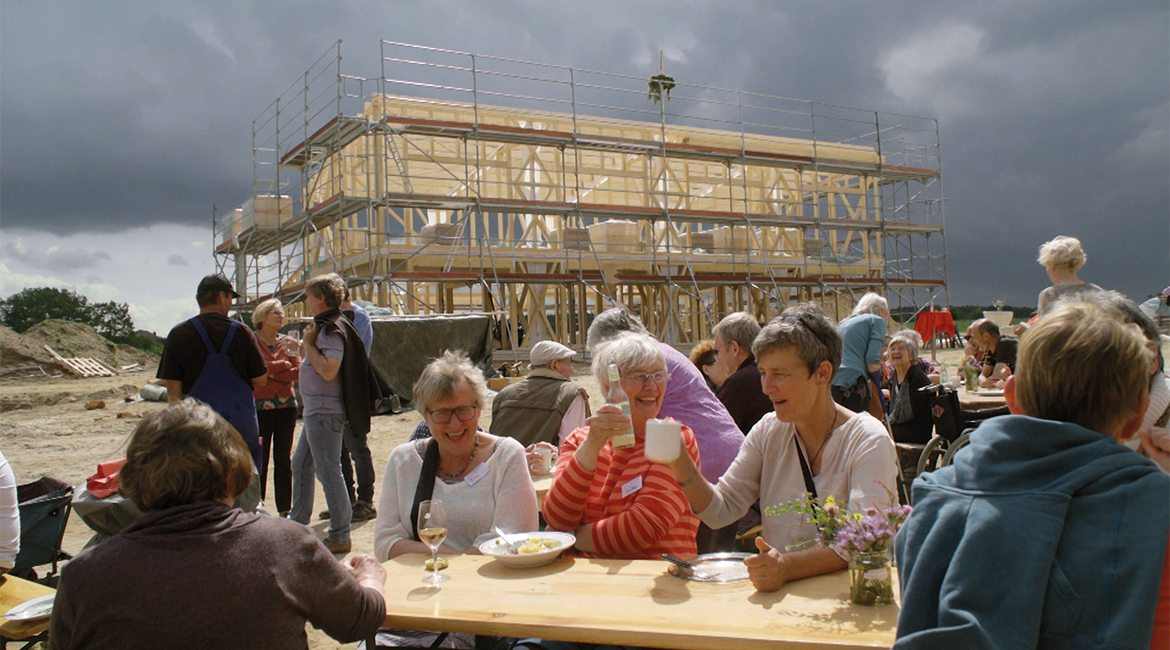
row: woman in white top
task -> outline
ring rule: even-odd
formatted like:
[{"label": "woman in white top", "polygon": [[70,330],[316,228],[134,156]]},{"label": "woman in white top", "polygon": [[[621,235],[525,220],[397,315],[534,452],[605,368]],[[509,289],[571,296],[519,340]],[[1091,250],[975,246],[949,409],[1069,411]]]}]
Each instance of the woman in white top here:
[{"label": "woman in white top", "polygon": [[486,401],[487,389],[483,374],[464,355],[448,351],[426,367],[413,389],[413,397],[430,430],[432,437],[403,444],[393,451],[387,463],[378,511],[374,543],[377,560],[383,561],[404,553],[430,553],[430,549],[415,537],[416,522],[412,521],[412,508],[428,445],[437,445],[438,459],[431,499],[443,501],[449,520],[448,536],[439,550],[440,554],[478,553],[477,545],[495,536],[491,531],[493,524],[510,533],[536,530],[538,525],[536,493],[527,468],[524,448],[516,440],[495,436],[478,428],[479,417]]},{"label": "woman in white top", "polygon": [[[775,407],[752,428],[732,465],[716,484],[708,483],[685,454],[670,466],[697,516],[712,529],[726,526],[742,517],[758,498],[764,507],[802,498],[813,488],[819,498],[833,495],[837,502],[857,509],[887,503],[896,497],[896,456],[894,444],[881,423],[867,413],[855,413],[833,402],[830,384],[841,358],[841,338],[834,324],[814,305],[798,305],[787,310],[764,328],[753,343],[764,391]],[[835,551],[821,547],[786,552],[785,548],[815,539],[816,529],[802,514],[765,515],[761,537],[757,539],[758,555],[745,560],[753,585],[760,591],[778,590],[787,582],[843,569],[847,564]],[[808,468],[812,486],[807,485],[802,465]]]}]

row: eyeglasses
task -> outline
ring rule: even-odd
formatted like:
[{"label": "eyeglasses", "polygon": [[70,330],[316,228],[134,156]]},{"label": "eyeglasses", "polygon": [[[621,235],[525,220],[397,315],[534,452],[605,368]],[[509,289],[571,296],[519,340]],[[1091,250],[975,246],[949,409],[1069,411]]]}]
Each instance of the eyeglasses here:
[{"label": "eyeglasses", "polygon": [[474,418],[480,406],[464,406],[453,409],[443,409],[433,410],[427,409],[427,413],[436,424],[446,424],[450,422],[453,414],[461,422],[465,422]]},{"label": "eyeglasses", "polygon": [[627,379],[639,385],[644,385],[651,379],[656,383],[662,385],[666,384],[669,380],[671,376],[667,371],[659,371],[654,373],[650,373],[640,372],[623,375],[623,378]]}]

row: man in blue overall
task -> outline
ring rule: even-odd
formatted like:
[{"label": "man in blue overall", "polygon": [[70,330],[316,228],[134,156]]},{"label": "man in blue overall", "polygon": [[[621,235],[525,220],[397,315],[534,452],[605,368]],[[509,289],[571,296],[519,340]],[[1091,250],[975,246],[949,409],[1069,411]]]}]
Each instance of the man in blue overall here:
[{"label": "man in blue overall", "polygon": [[175,326],[168,334],[157,374],[166,383],[169,402],[174,403],[185,397],[193,397],[209,405],[238,431],[251,451],[256,467],[260,467],[261,449],[253,392],[253,386],[263,386],[267,380],[267,368],[254,334],[244,323],[227,318],[233,299],[240,297],[223,274],[213,274],[202,278],[195,297],[201,311],[198,315]]}]

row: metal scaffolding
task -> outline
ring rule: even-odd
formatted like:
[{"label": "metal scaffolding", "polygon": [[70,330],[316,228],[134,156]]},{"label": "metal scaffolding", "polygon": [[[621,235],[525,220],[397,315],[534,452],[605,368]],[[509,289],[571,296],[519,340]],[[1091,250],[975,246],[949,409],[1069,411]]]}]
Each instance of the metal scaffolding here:
[{"label": "metal scaffolding", "polygon": [[345,276],[355,296],[405,314],[491,312],[500,318],[500,347],[521,349],[548,337],[580,349],[591,316],[616,303],[627,304],[661,340],[683,345],[708,336],[712,325],[729,312],[747,310],[766,320],[794,300],[816,300],[841,317],[864,291],[881,291],[896,309],[946,301],[944,214],[937,121],[929,119],[682,83],[657,96],[642,78],[386,41],[381,42],[381,77],[365,78],[342,73],[340,40],[253,121],[254,194],[241,207],[216,216],[216,263],[234,276],[245,306],[274,294],[289,303],[300,297],[306,278],[333,270]]}]

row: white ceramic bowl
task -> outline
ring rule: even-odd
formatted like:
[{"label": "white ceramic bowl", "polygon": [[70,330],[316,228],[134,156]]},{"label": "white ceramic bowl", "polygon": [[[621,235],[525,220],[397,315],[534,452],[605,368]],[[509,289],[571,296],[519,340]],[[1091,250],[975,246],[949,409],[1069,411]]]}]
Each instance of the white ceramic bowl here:
[{"label": "white ceramic bowl", "polygon": [[523,553],[511,554],[497,537],[482,543],[478,549],[485,555],[496,558],[507,566],[517,568],[527,568],[543,566],[552,562],[566,549],[572,546],[576,540],[575,536],[569,533],[550,531],[533,532],[510,534],[506,536],[509,543],[521,543],[529,539],[554,540],[559,543],[556,547],[545,551],[534,553]]}]

